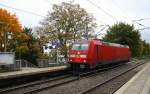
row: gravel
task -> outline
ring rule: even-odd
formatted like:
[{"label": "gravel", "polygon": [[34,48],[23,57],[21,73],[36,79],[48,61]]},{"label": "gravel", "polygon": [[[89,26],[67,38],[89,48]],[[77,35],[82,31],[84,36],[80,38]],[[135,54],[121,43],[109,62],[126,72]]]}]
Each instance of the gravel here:
[{"label": "gravel", "polygon": [[104,84],[101,86],[95,89],[90,92],[89,92],[85,94],[112,94],[122,86],[128,81],[137,73],[147,64],[145,64],[141,66],[136,68],[136,69],[133,70],[124,74],[125,75],[120,76],[115,79],[114,79],[111,81],[105,84]]},{"label": "gravel", "polygon": [[[125,64],[124,64],[120,66],[113,69],[109,69],[109,70],[98,73],[98,74],[91,77],[86,78],[78,80],[75,81],[67,84],[61,85],[57,87],[55,87],[48,89],[43,90],[35,94],[79,94],[84,91],[84,90],[92,87],[100,83],[102,83],[106,81],[111,78],[115,77],[117,75],[122,73],[135,66],[138,63],[127,63]],[[120,87],[120,85],[126,81],[127,81],[135,74],[140,70],[141,70],[140,67],[137,71],[137,69],[135,70],[131,73],[128,74],[130,75],[123,75],[125,76],[121,77],[121,80],[117,80],[112,82],[112,83],[109,84],[109,83],[102,87],[97,90],[92,91],[94,92],[89,92],[89,94],[110,94],[114,89],[115,91],[115,89]],[[39,85],[35,85],[35,86],[22,89],[20,89],[16,91],[12,91],[8,93],[4,93],[7,94],[23,94],[24,92],[39,88],[40,88],[51,85],[52,85],[58,82],[52,82]],[[58,81],[60,82],[63,80]]]},{"label": "gravel", "polygon": [[23,94],[28,91],[34,90],[44,87],[48,86],[52,86],[56,84],[57,83],[61,83],[75,78],[73,77],[69,77],[64,79],[53,81],[51,81],[49,82],[36,85],[34,85],[31,87],[22,88],[17,90],[6,92],[8,93],[2,93],[5,94]]},{"label": "gravel", "polygon": [[[72,82],[72,83],[67,84],[57,87],[45,90],[38,93],[36,94],[52,94],[50,93],[55,94],[79,94],[85,90],[86,89],[93,87],[98,84],[101,83],[105,82],[106,81],[111,78],[115,77],[117,75],[122,73],[127,70],[136,65],[136,63],[126,63],[128,64],[124,64],[116,68],[112,69],[102,72],[101,72],[98,74],[94,76],[87,78]],[[108,94],[110,93],[105,93]]]}]

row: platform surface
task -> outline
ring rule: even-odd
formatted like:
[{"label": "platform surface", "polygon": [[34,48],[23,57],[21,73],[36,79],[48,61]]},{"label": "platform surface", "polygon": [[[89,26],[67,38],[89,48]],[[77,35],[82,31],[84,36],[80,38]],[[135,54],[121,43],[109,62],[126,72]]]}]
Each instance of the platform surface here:
[{"label": "platform surface", "polygon": [[125,84],[117,91],[113,94],[150,94],[150,62],[148,62],[148,64],[139,72],[133,77]]},{"label": "platform surface", "polygon": [[40,68],[23,68],[19,71],[8,72],[0,73],[0,79],[5,79],[17,77],[22,76],[30,75],[44,73],[48,72],[52,72],[66,69],[68,67],[66,66],[56,66],[54,67]]}]

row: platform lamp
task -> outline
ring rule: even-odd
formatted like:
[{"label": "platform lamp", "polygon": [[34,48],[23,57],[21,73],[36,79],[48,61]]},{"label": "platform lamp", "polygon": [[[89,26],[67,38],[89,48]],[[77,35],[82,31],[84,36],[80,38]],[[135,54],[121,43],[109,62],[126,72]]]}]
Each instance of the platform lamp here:
[{"label": "platform lamp", "polygon": [[[4,52],[8,51],[7,50],[7,32],[3,32],[2,37],[3,35],[4,43],[3,42],[1,46],[4,48]],[[0,22],[0,25],[2,25],[2,31],[7,30],[8,23],[2,22]],[[7,25],[5,26],[4,27],[6,28],[3,28],[3,25]]]}]

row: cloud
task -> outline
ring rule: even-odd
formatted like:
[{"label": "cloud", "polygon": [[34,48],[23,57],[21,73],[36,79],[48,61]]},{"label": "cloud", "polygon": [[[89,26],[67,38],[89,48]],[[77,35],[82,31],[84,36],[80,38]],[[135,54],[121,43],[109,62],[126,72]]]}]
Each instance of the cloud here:
[{"label": "cloud", "polygon": [[[133,24],[132,21],[133,20],[150,17],[149,12],[150,8],[149,3],[150,5],[150,0],[89,0],[98,6],[102,8],[103,9],[98,8],[94,5],[93,5],[87,0],[74,0],[74,3],[80,4],[81,6],[82,7],[86,9],[86,10],[96,18],[96,23],[97,21],[98,25],[105,24],[113,25],[113,24],[118,22],[121,21]],[[5,4],[16,8],[21,9],[32,12],[37,13],[37,14],[46,16],[47,15],[47,11],[52,11],[52,5],[55,4],[59,4],[62,2],[69,2],[72,0],[0,0],[0,4]],[[5,8],[9,10],[11,12],[16,14],[23,26],[34,27],[38,25],[39,25],[39,23],[43,18],[36,15],[31,15],[33,14],[26,13],[9,8],[0,6],[1,8]],[[149,33],[148,30],[141,32],[142,36],[142,38],[148,40],[146,41],[150,41],[150,39],[148,35],[150,35],[150,31]],[[145,25],[147,26],[150,26],[149,21],[146,20],[141,22]],[[109,14],[116,18],[117,19],[114,19],[108,15]],[[135,25],[136,29],[141,28],[140,26],[136,26]],[[105,10],[108,13],[104,13]]]}]

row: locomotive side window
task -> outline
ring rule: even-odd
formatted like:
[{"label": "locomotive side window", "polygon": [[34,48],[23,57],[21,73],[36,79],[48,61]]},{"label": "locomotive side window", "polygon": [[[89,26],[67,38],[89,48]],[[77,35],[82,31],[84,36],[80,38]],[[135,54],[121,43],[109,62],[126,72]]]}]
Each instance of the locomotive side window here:
[{"label": "locomotive side window", "polygon": [[88,44],[73,44],[72,49],[73,50],[87,50],[88,48]]}]

